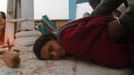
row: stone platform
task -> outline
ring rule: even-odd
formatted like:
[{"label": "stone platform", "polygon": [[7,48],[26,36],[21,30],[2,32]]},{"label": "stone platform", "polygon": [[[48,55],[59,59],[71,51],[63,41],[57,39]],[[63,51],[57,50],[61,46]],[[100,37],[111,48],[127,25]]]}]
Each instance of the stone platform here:
[{"label": "stone platform", "polygon": [[104,67],[93,64],[88,62],[89,63],[81,61],[80,61],[74,58],[68,57],[63,58],[65,59],[57,60],[38,60],[34,55],[32,51],[32,47],[26,47],[24,48],[20,48],[21,51],[20,52],[21,63],[19,68],[10,68],[6,66],[2,59],[0,59],[0,75],[134,75],[134,72],[133,74],[132,70],[125,68],[127,69],[114,70],[116,69],[111,69]]}]

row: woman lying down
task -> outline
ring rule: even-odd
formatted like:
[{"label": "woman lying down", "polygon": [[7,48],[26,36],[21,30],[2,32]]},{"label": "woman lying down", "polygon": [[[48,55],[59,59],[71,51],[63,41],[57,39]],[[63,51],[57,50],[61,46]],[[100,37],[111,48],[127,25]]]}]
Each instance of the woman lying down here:
[{"label": "woman lying down", "polygon": [[[82,18],[68,23],[61,28],[60,28],[58,33],[56,34],[51,33],[47,33],[39,37],[36,41],[34,45],[33,50],[38,59],[44,60],[48,60],[59,59],[65,56],[66,55],[74,56],[80,59],[97,64],[105,66],[111,68],[115,68],[117,69],[127,67],[133,67],[134,63],[134,59],[133,55],[134,49],[133,47],[134,43],[134,36],[132,35],[127,34],[129,33],[124,32],[124,30],[120,24],[116,24],[113,22],[118,22],[117,20],[110,16],[99,16],[93,17],[89,16],[89,17]],[[112,24],[111,22],[112,20]]]}]

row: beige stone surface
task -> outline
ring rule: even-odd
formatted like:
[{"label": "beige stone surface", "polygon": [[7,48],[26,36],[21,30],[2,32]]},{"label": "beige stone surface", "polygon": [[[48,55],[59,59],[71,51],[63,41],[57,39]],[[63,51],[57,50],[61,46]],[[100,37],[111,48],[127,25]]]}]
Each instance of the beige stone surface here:
[{"label": "beige stone surface", "polygon": [[38,38],[42,35],[41,34],[39,31],[35,30],[31,31],[23,31],[16,33],[15,37],[16,35],[16,37],[14,45],[17,47],[19,47],[24,46],[22,47],[28,46],[32,46],[36,40]]},{"label": "beige stone surface", "polygon": [[128,69],[121,69],[119,70],[111,69],[104,67],[100,66],[87,62],[80,61],[74,58],[68,57],[63,58],[65,59],[57,60],[38,60],[34,55],[32,51],[32,47],[21,47],[23,48],[18,48],[20,49],[20,53],[21,63],[19,68],[10,68],[6,66],[4,62],[3,62],[1,58],[0,61],[0,75],[134,75],[132,72],[132,70]]}]

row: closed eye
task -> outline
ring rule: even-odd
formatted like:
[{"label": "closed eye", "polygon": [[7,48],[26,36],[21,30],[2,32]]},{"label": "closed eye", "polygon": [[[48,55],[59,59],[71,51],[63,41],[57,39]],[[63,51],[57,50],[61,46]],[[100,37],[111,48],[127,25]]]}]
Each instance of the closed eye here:
[{"label": "closed eye", "polygon": [[48,50],[50,52],[52,52],[52,45],[49,45]]}]

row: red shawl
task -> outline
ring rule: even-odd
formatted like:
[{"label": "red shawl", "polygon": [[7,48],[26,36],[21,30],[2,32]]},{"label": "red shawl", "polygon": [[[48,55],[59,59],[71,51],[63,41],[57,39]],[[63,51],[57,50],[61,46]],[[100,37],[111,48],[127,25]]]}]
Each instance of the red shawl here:
[{"label": "red shawl", "polygon": [[68,23],[60,29],[58,36],[60,41],[64,48],[67,53],[77,57],[83,59],[99,64],[112,68],[121,68],[127,65],[128,62],[126,53],[111,39],[108,33],[107,26],[109,22],[113,20],[113,18],[104,16],[100,16],[96,17],[88,17],[76,20]]}]

